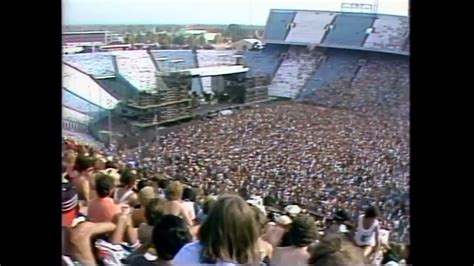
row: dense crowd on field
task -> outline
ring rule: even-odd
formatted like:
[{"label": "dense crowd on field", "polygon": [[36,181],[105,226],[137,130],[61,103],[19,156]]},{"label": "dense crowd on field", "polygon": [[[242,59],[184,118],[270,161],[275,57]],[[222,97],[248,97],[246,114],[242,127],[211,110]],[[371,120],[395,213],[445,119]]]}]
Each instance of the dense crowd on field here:
[{"label": "dense crowd on field", "polygon": [[406,247],[409,237],[409,170],[408,123],[403,116],[367,109],[326,108],[304,104],[286,103],[261,106],[214,118],[204,122],[183,127],[137,149],[123,151],[110,146],[101,150],[90,149],[69,139],[64,141],[63,168],[63,259],[71,263],[116,265],[120,264],[143,265],[190,265],[202,263],[225,265],[262,263],[280,265],[289,264],[293,265],[306,264],[322,265],[370,263],[398,263],[406,258]]}]

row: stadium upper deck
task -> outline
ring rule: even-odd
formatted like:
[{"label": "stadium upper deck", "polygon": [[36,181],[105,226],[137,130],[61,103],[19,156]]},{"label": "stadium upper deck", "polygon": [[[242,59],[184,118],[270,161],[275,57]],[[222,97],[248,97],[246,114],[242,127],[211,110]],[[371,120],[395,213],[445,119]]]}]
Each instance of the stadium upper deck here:
[{"label": "stadium upper deck", "polygon": [[[64,63],[63,66],[63,88],[72,94],[65,93],[63,96],[63,104],[67,103],[69,104],[76,103],[76,105],[71,105],[67,106],[79,111],[82,111],[87,114],[96,113],[98,108],[107,109],[113,109],[117,103],[119,101],[105,90],[100,85],[92,76],[71,65]],[[84,106],[86,105],[80,102],[85,100],[91,104],[84,108],[83,110],[77,106]]]},{"label": "stadium upper deck", "polygon": [[327,11],[293,10],[287,10],[271,9],[265,28],[264,39],[264,43],[299,45],[315,45],[325,47],[352,49],[384,52],[409,55],[409,21],[408,17],[391,15],[358,13],[347,13]]},{"label": "stadium upper deck", "polygon": [[78,68],[91,75],[97,79],[115,77],[115,73],[113,59],[111,54],[107,53],[84,53],[80,54],[64,55],[63,57],[63,61],[69,63],[69,64]]}]

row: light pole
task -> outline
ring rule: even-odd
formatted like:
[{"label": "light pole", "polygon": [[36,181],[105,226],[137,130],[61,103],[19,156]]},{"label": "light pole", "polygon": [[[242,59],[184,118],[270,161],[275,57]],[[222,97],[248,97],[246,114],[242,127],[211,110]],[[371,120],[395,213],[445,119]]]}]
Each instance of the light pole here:
[{"label": "light pole", "polygon": [[108,115],[108,123],[109,139],[109,147],[112,143],[112,110],[109,110]]},{"label": "light pole", "polygon": [[158,118],[155,110],[155,114],[154,117],[153,122],[155,125],[155,140],[157,143],[159,139],[158,132],[158,124],[157,122]]}]

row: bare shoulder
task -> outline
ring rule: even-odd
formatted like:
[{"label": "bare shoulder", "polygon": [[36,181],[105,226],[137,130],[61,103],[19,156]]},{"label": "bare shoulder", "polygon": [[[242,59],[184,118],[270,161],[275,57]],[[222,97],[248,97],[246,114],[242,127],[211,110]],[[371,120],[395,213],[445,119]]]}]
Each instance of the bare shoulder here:
[{"label": "bare shoulder", "polygon": [[168,201],[170,202],[167,202],[165,206],[166,206],[165,209],[168,214],[179,215],[183,212],[183,208],[179,202],[172,201]]},{"label": "bare shoulder", "polygon": [[184,209],[184,207],[180,202],[174,201],[169,201],[168,203],[170,207]]}]

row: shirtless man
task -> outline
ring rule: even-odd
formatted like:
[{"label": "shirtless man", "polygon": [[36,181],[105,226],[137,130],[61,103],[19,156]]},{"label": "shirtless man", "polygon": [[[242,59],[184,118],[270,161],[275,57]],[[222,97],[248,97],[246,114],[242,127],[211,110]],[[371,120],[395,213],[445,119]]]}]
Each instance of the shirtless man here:
[{"label": "shirtless man", "polygon": [[94,223],[86,220],[85,217],[77,216],[77,210],[74,215],[73,211],[78,209],[77,200],[77,193],[71,188],[72,184],[63,184],[63,203],[62,242],[62,249],[63,261],[65,264],[72,263],[73,259],[84,265],[97,265],[94,255],[91,243],[98,236],[109,235],[109,241],[113,244],[121,244],[125,236],[130,241],[136,241],[136,234],[131,227],[131,219],[128,211],[124,210],[113,217],[112,222],[104,222]]},{"label": "shirtless man", "polygon": [[181,201],[183,192],[183,185],[178,181],[174,181],[169,184],[165,191],[165,196],[167,200],[164,207],[164,214],[171,214],[183,218],[186,223],[191,228],[194,224],[189,215],[186,208]]},{"label": "shirtless man", "polygon": [[281,215],[283,216],[279,216],[276,220],[276,224],[271,222],[267,224],[265,231],[265,233],[262,238],[264,240],[271,244],[274,247],[278,247],[282,241],[283,236],[287,232],[290,227],[292,222],[290,218],[285,215]]},{"label": "shirtless man", "polygon": [[274,250],[271,262],[272,265],[296,265],[294,266],[303,265],[307,265],[310,257],[310,253],[308,251],[308,246],[316,240],[317,235],[318,231],[314,220],[311,216],[307,215],[298,215],[293,221],[291,227],[289,231],[290,239],[292,245],[287,247],[279,247]]},{"label": "shirtless man", "polygon": [[78,172],[77,177],[72,178],[72,182],[78,191],[79,197],[82,206],[88,206],[89,201],[95,197],[95,193],[90,193],[95,189],[91,189],[94,187],[93,181],[95,176],[94,174],[93,161],[90,157],[78,156],[75,162],[74,170]]}]

